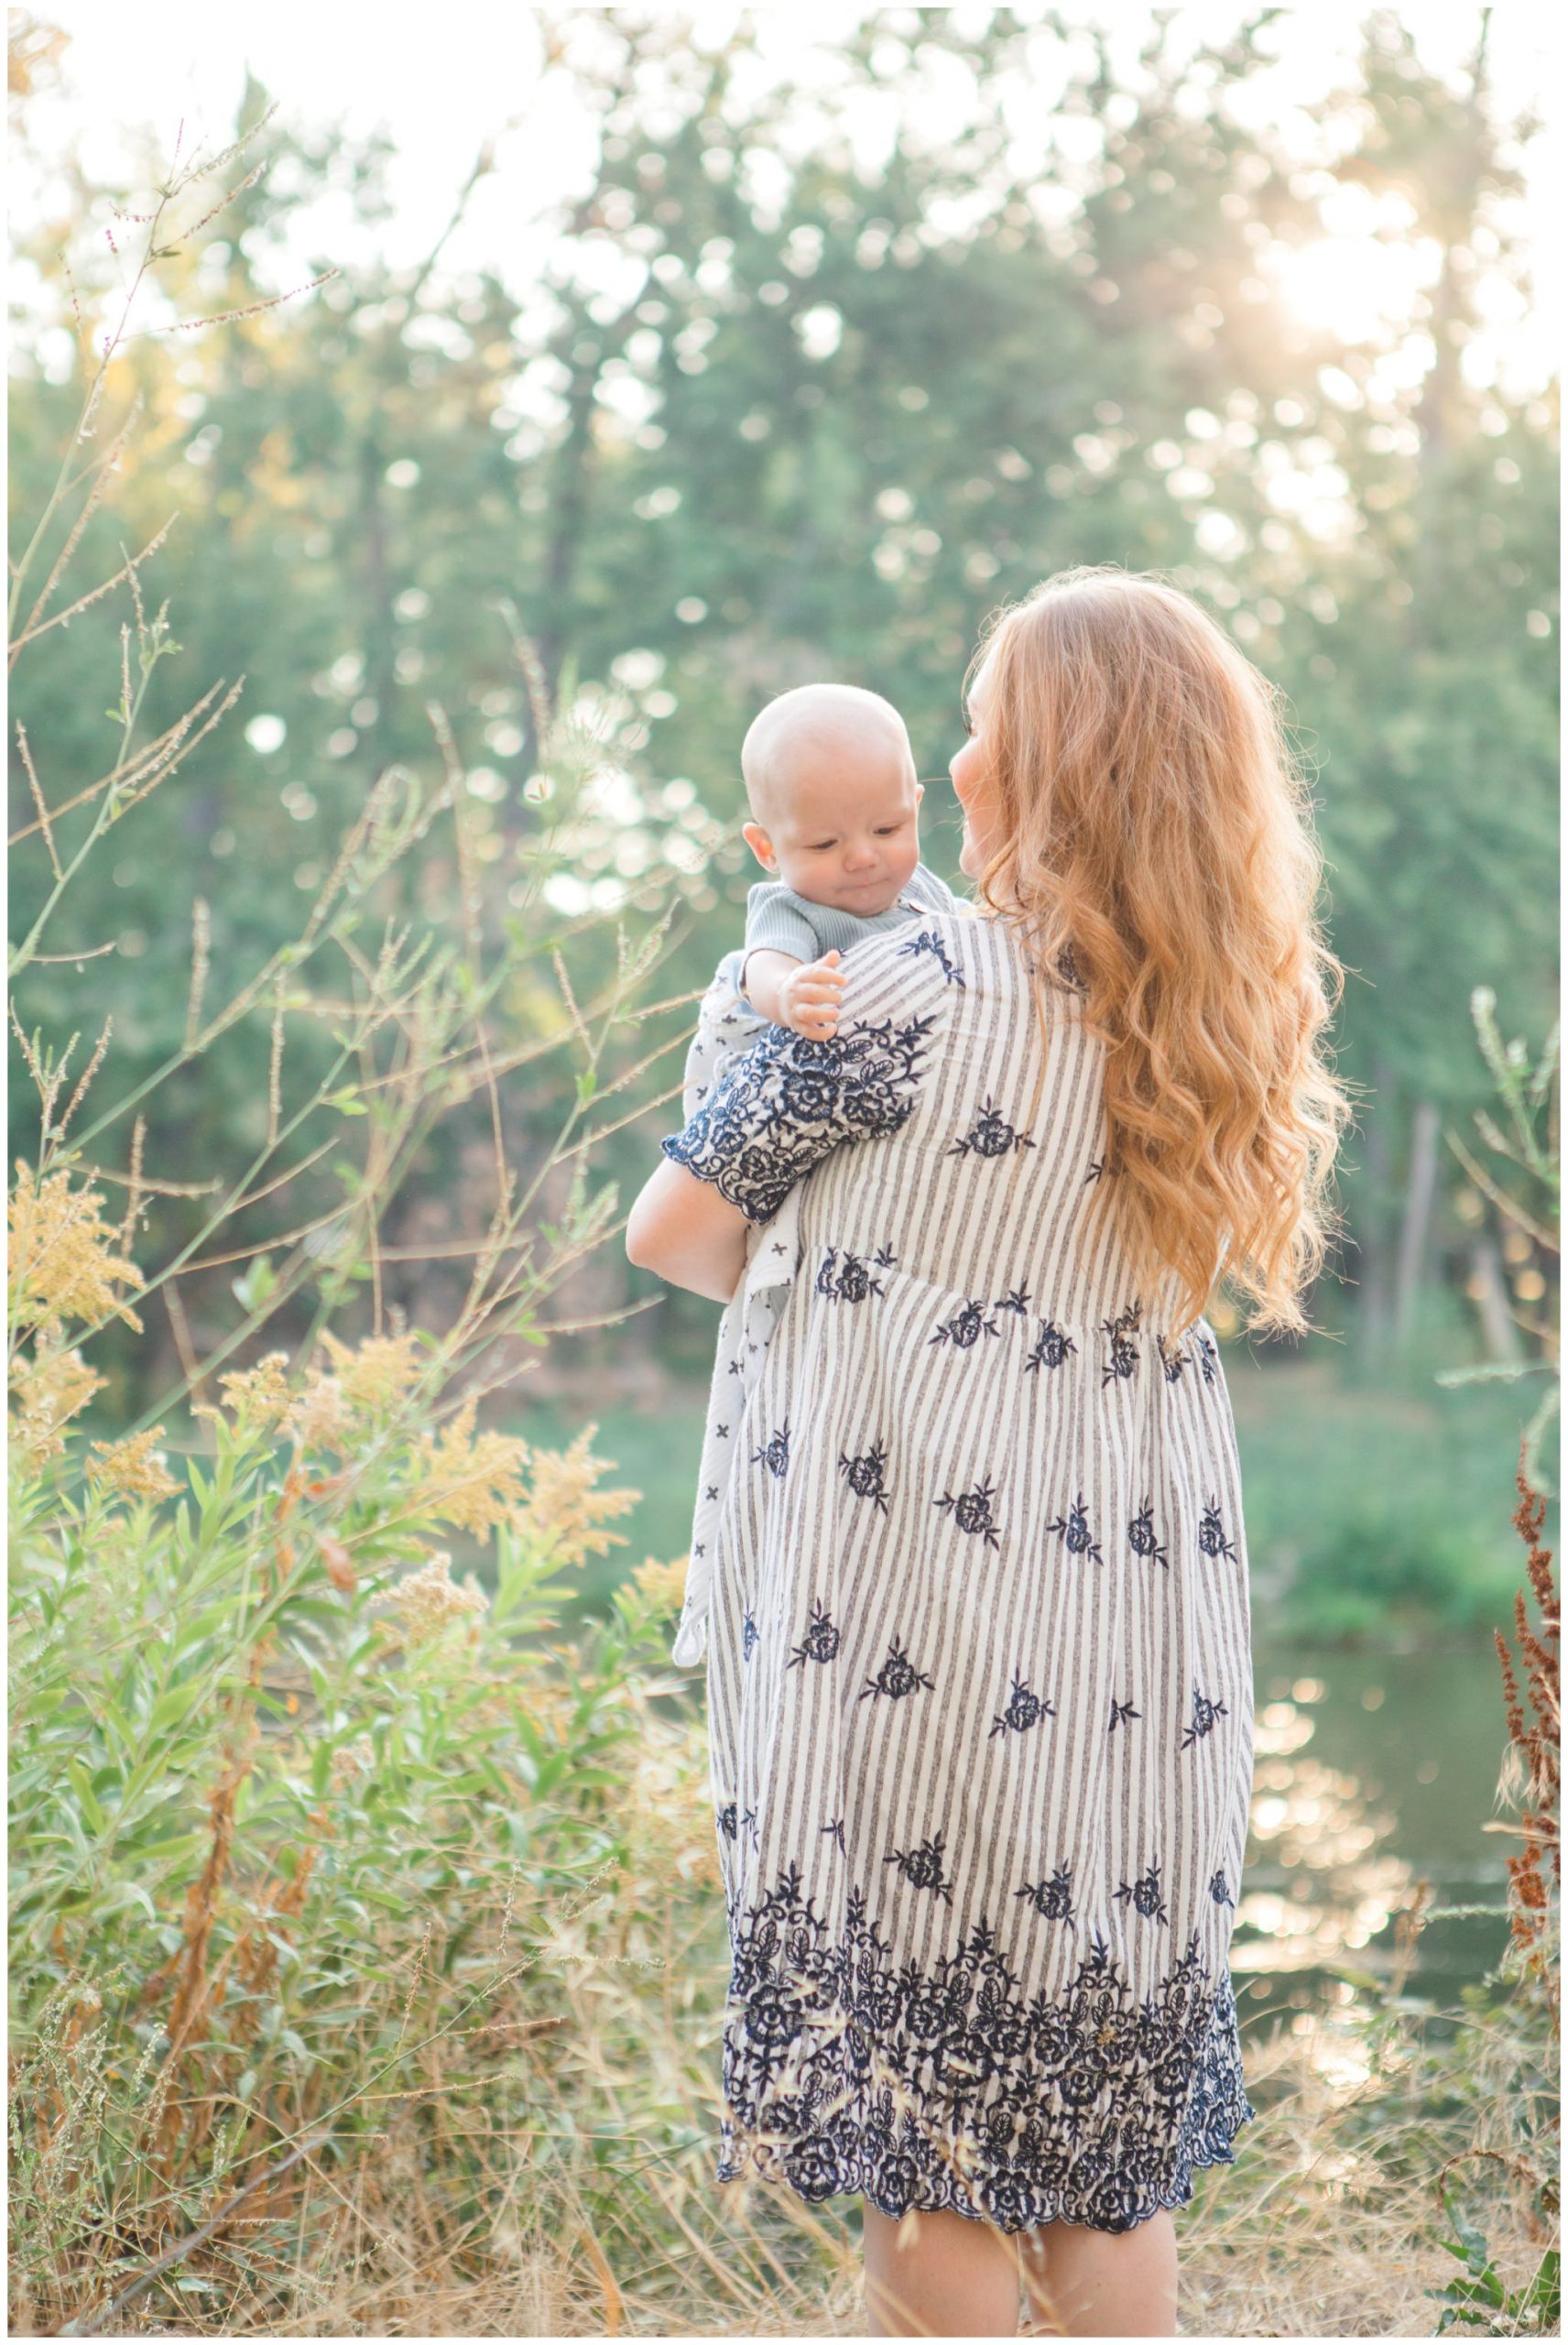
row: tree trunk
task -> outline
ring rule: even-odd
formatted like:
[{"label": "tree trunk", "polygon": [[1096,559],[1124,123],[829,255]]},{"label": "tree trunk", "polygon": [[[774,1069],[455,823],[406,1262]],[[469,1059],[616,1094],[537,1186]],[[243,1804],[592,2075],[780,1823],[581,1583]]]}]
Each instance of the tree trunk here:
[{"label": "tree trunk", "polygon": [[1376,1361],[1385,1355],[1389,1330],[1391,1292],[1388,1202],[1392,1185],[1391,1126],[1397,1101],[1397,1085],[1394,1066],[1380,1054],[1374,1058],[1362,1191],[1356,1231],[1359,1263],[1358,1327],[1360,1353],[1364,1360]]},{"label": "tree trunk", "polygon": [[1476,1306],[1489,1359],[1514,1364],[1525,1358],[1519,1328],[1510,1314],[1507,1282],[1497,1239],[1492,1232],[1483,1232],[1473,1240],[1470,1255],[1471,1272],[1466,1290]]},{"label": "tree trunk", "polygon": [[1402,1343],[1410,1336],[1421,1287],[1437,1180],[1441,1112],[1433,1102],[1418,1101],[1412,1120],[1410,1149],[1398,1266],[1393,1317],[1396,1339]]},{"label": "tree trunk", "polygon": [[360,694],[374,701],[376,714],[362,733],[363,769],[366,792],[391,761],[394,736],[395,641],[387,516],[383,484],[386,458],[378,419],[372,418],[361,452],[361,495],[360,521],[365,596],[364,640],[365,656]]}]

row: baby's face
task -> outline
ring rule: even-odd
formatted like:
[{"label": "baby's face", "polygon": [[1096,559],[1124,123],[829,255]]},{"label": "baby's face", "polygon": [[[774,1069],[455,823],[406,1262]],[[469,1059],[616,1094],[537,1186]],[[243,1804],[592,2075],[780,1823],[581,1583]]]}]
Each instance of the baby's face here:
[{"label": "baby's face", "polygon": [[919,860],[918,807],[923,791],[906,756],[861,749],[855,755],[802,762],[778,791],[768,825],[747,823],[744,834],[764,865],[805,900],[864,917],[889,909],[912,876]]}]

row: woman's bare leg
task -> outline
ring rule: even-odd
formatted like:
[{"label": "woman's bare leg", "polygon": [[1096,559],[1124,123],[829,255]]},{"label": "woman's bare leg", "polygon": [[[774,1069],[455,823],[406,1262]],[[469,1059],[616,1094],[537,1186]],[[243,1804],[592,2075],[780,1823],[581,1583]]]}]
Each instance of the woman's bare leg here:
[{"label": "woman's bare leg", "polygon": [[876,2337],[1011,2337],[1017,2335],[1019,2301],[1018,2244],[984,2224],[948,2210],[924,2211],[895,2220],[866,2204],[864,2220],[867,2334]]},{"label": "woman's bare leg", "polygon": [[1124,2233],[1111,2234],[1065,2221],[1053,2222],[1020,2237],[1023,2270],[1032,2323],[1048,2334],[1094,2338],[1177,2335],[1177,2243],[1173,2215],[1163,2209]]}]

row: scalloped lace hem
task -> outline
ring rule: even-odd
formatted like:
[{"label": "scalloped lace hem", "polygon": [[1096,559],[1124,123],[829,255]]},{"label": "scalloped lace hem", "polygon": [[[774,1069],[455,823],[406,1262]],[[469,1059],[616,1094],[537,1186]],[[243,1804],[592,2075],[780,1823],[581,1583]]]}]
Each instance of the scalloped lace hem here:
[{"label": "scalloped lace hem", "polygon": [[809,2172],[789,2173],[789,2155],[771,2143],[726,2128],[715,2174],[721,2184],[747,2177],[788,2189],[811,2204],[841,2196],[859,2196],[892,2220],[912,2211],[950,2211],[1011,2235],[1062,2220],[1116,2235],[1130,2230],[1160,2212],[1178,2209],[1191,2202],[1197,2170],[1236,2164],[1236,2137],[1260,2113],[1245,2093],[1225,2133],[1214,2133],[1185,2154],[1167,2183],[1134,2184],[1131,2203],[1107,2175],[1092,2200],[1083,2191],[1022,2184],[1015,2168],[1003,2164],[975,2170],[969,2187],[954,2176],[920,2176],[889,2186],[879,2161],[866,2175],[853,2177],[845,2169],[862,2162],[850,2157],[838,2169],[813,2163]]}]

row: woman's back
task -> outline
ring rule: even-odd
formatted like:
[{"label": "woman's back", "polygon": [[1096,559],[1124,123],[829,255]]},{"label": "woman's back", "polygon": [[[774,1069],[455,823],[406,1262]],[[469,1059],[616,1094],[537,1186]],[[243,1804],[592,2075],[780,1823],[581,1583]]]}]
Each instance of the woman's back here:
[{"label": "woman's back", "polygon": [[[1092,1224],[1103,1052],[1070,988],[1053,986],[1040,1023],[1025,952],[1000,922],[954,915],[849,954],[839,1036],[826,1046],[774,1032],[681,1136],[680,1156],[762,1220],[753,1260],[765,1266],[779,1183],[800,1181],[795,1275],[758,1372],[721,1358],[713,1390],[714,1540],[709,1679],[715,1805],[735,1963],[725,2047],[725,2173],[754,2160],[813,2198],[858,2187],[880,2207],[953,2206],[1016,2226],[1064,2215],[1115,2229],[1187,2195],[1192,2165],[1223,2157],[1247,2109],[1225,1959],[1247,1827],[1253,1751],[1248,1611],[1234,1430],[1212,1334],[1200,1319],[1179,1345],[1129,1282],[1109,1216]],[[899,2097],[922,2112],[918,2126],[894,2122]]]},{"label": "woman's back", "polygon": [[[1048,1015],[1037,1014],[1030,958],[1015,931],[1001,920],[952,916],[930,922],[917,944],[883,940],[857,950],[854,1000],[862,1023],[886,1032],[890,1058],[907,1063],[913,1079],[899,1087],[913,1106],[903,1122],[874,1149],[840,1150],[820,1165],[801,1195],[801,1237],[839,1249],[837,1262],[815,1264],[825,1291],[848,1296],[872,1277],[886,1290],[892,1273],[934,1290],[933,1304],[961,1308],[965,1325],[949,1338],[960,1351],[976,1345],[975,1325],[1007,1326],[1012,1343],[1044,1320],[1119,1366],[1118,1380],[1126,1380],[1127,1337],[1136,1330],[1152,1350],[1170,1325],[1175,1285],[1139,1294],[1111,1216],[1101,1209],[1104,1046],[1084,1022],[1083,991],[1061,978],[1042,989]],[[1198,1354],[1202,1322],[1184,1347]]]}]

